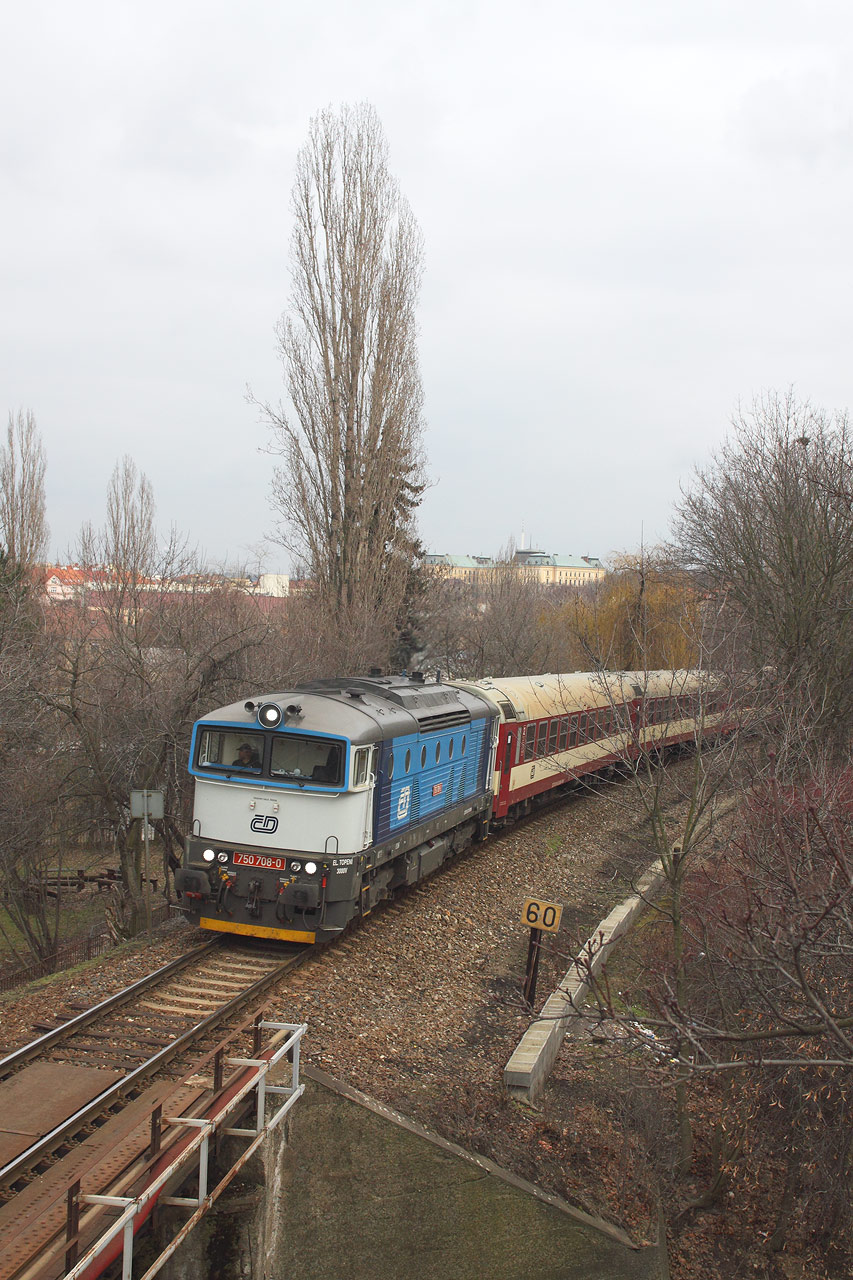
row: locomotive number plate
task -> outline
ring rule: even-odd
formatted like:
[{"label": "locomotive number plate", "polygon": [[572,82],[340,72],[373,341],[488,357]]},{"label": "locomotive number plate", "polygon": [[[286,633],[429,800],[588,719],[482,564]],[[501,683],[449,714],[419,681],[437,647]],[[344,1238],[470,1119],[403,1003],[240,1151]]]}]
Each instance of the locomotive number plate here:
[{"label": "locomotive number plate", "polygon": [[287,859],[280,857],[240,853],[236,852],[233,859],[235,865],[239,865],[278,870],[285,870],[287,865]]}]

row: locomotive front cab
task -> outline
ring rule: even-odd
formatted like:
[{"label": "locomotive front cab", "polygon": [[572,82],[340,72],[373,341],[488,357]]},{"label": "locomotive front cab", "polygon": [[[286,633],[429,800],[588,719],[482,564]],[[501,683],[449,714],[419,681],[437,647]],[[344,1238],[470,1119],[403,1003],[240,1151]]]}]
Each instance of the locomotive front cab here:
[{"label": "locomotive front cab", "polygon": [[187,841],[184,862],[176,877],[176,887],[189,914],[205,929],[304,942],[339,933],[349,921],[359,852],[371,844],[374,744],[304,726],[302,714],[285,717],[273,728],[264,728],[263,706],[255,724],[240,720],[199,721],[194,730],[189,767],[195,779],[193,830]]},{"label": "locomotive front cab", "polygon": [[194,820],[176,885],[185,911],[204,929],[307,942],[330,939],[400,886],[413,884],[486,830],[491,797],[494,709],[486,698],[437,682],[430,685],[419,675],[322,680],[260,702],[248,702],[219,709],[196,723],[188,766],[195,780]]}]

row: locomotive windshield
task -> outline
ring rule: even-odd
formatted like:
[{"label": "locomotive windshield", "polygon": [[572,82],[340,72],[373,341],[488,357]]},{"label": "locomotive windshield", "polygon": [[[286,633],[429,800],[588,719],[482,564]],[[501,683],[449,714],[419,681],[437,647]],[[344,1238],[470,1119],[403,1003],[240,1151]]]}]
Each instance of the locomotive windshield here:
[{"label": "locomotive windshield", "polygon": [[212,729],[200,733],[197,761],[198,767],[215,769],[219,771],[232,769],[256,774],[261,771],[263,761],[264,739],[262,734],[236,730]]},{"label": "locomotive windshield", "polygon": [[343,785],[343,753],[341,744],[322,738],[287,734],[274,736],[271,757],[270,772],[273,777],[304,779],[329,785]]},{"label": "locomotive windshield", "polygon": [[280,733],[269,735],[237,729],[211,727],[200,731],[195,763],[198,769],[238,775],[265,776],[284,781],[311,782],[329,786],[342,786],[345,759],[344,744],[323,737]]}]

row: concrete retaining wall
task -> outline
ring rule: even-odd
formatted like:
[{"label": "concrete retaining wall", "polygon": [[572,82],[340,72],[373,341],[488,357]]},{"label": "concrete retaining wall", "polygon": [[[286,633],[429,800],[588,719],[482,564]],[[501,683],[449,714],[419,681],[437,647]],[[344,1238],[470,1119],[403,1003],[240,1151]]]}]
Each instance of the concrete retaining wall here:
[{"label": "concrete retaining wall", "polygon": [[467,1280],[657,1280],[667,1275],[662,1254],[655,1245],[637,1249],[620,1229],[592,1217],[488,1161],[438,1137],[402,1115],[319,1072],[307,1070],[307,1091],[289,1117],[286,1135],[274,1132],[254,1173],[255,1184],[225,1194],[202,1229],[195,1231],[165,1274],[170,1279],[251,1280],[297,1275],[323,1280]]},{"label": "concrete retaining wall", "polygon": [[649,868],[638,883],[637,892],[617,907],[602,921],[564,977],[556,991],[551,995],[513,1053],[504,1070],[504,1083],[510,1093],[527,1101],[536,1101],[541,1095],[565,1035],[578,1016],[590,989],[589,979],[597,974],[606,961],[615,942],[628,930],[665,883],[662,865],[659,860]]}]

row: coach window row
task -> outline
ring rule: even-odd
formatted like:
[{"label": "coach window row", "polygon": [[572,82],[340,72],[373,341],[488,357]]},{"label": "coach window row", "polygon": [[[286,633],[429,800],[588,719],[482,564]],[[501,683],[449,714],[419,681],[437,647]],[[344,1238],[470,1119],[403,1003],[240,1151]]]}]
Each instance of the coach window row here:
[{"label": "coach window row", "polygon": [[609,737],[622,731],[624,721],[622,716],[613,708],[601,708],[591,711],[530,723],[519,732],[515,763],[526,762],[558,754],[568,749]]},{"label": "coach window row", "polygon": [[[519,730],[515,755],[515,764],[549,757],[627,731],[630,719],[626,707],[613,708],[599,708],[566,716],[546,719],[530,723]],[[648,698],[645,702],[644,722],[648,725],[667,724],[698,715],[700,699],[696,694],[665,698]],[[721,712],[724,700],[719,694],[705,698],[703,708],[706,715]]]},{"label": "coach window row", "polygon": [[667,698],[649,699],[646,705],[646,723],[651,724],[663,724],[689,717],[695,713],[691,704],[694,700],[689,697],[671,697]]}]

